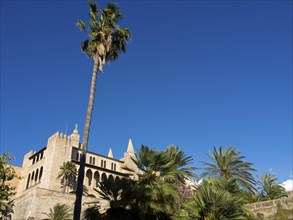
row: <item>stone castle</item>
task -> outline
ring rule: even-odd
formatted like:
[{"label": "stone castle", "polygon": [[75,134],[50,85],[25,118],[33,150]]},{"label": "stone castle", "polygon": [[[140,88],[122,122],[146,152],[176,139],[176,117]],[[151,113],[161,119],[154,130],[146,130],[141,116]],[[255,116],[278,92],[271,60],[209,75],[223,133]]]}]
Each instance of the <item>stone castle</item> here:
[{"label": "stone castle", "polygon": [[[61,166],[64,162],[71,161],[75,163],[78,170],[81,152],[80,135],[76,126],[72,134],[68,135],[57,132],[48,138],[47,145],[36,152],[30,151],[24,157],[22,167],[13,166],[18,176],[23,177],[20,179],[15,179],[12,184],[16,187],[16,194],[14,198],[15,203],[14,212],[11,217],[12,220],[38,220],[47,217],[43,214],[48,212],[57,203],[64,203],[73,208],[75,200],[75,195],[74,191],[76,186],[76,181],[72,179],[72,184],[65,191],[63,181],[57,178]],[[135,157],[133,145],[131,139],[129,139],[128,146],[123,158],[119,160],[114,158],[110,147],[107,157],[93,152],[87,152],[86,161],[84,186],[85,190],[83,198],[82,211],[97,202],[99,198],[98,193],[93,189],[98,186],[98,182],[106,179],[127,178],[129,175],[126,170],[121,167],[125,166],[132,168],[136,168],[131,157]]]}]

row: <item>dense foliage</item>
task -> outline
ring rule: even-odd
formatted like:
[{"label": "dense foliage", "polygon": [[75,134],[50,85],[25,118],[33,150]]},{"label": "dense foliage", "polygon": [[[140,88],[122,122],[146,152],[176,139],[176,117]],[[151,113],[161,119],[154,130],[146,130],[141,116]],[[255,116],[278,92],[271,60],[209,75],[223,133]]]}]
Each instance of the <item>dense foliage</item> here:
[{"label": "dense foliage", "polygon": [[[204,176],[209,176],[198,184],[193,180],[195,168],[189,167],[192,158],[184,154],[178,147],[170,146],[165,151],[160,151],[154,150],[146,146],[142,146],[133,160],[138,169],[133,171],[133,176],[128,179],[124,179],[106,180],[100,183],[97,190],[100,194],[103,200],[108,202],[109,206],[106,212],[100,213],[101,204],[97,204],[85,211],[85,218],[88,220],[103,219],[109,220],[114,219],[120,219],[121,215],[125,219],[148,220],[167,219],[225,220],[236,219],[234,220],[248,219],[253,220],[259,218],[246,208],[245,204],[265,199],[269,199],[268,194],[273,195],[277,198],[286,196],[284,189],[275,181],[277,180],[272,174],[263,174],[262,181],[256,181],[250,172],[256,170],[252,168],[253,164],[245,161],[243,156],[233,148],[229,148],[222,150],[222,146],[218,149],[214,148],[214,152],[208,155],[214,163],[208,163],[204,162]],[[278,215],[284,215],[284,212],[279,211]]]},{"label": "dense foliage", "polygon": [[15,178],[20,178],[16,175],[15,171],[11,165],[9,165],[10,161],[14,160],[14,159],[9,152],[0,155],[0,219],[2,216],[6,216],[10,213],[13,212],[13,200],[11,200],[11,197],[15,194],[14,187],[12,187],[9,183],[9,181],[13,180]]},{"label": "dense foliage", "polygon": [[285,188],[278,183],[277,180],[277,179],[274,174],[268,173],[263,173],[259,181],[257,182],[259,186],[259,194],[260,200],[270,200],[282,198],[287,196]]}]

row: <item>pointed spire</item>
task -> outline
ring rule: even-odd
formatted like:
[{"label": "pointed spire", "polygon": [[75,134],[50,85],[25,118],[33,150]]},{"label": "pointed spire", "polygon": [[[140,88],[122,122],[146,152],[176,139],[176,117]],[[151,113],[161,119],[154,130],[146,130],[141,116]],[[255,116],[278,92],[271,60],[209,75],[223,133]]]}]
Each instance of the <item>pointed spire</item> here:
[{"label": "pointed spire", "polygon": [[110,148],[108,153],[108,157],[113,158],[113,156],[112,149]]},{"label": "pointed spire", "polygon": [[129,140],[127,150],[128,153],[134,153],[134,150],[131,138],[129,138]]},{"label": "pointed spire", "polygon": [[78,134],[78,124],[75,124],[75,128],[73,132],[74,134]]}]

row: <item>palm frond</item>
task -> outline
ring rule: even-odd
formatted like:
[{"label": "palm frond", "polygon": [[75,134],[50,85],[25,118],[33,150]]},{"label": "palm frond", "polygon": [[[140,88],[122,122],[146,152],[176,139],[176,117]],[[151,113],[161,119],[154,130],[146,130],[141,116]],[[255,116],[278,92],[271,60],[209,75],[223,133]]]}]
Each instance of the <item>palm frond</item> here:
[{"label": "palm frond", "polygon": [[76,26],[82,31],[84,31],[86,29],[87,25],[86,23],[81,20],[79,20],[76,22]]},{"label": "palm frond", "polygon": [[223,176],[228,179],[233,178],[238,182],[241,186],[246,188],[252,192],[256,192],[256,181],[251,173],[256,171],[253,167],[252,169],[253,164],[248,162],[244,161],[245,157],[240,155],[240,152],[237,152],[235,148],[229,147],[223,150],[221,145],[218,150],[215,146],[213,152],[209,152],[208,157],[213,161],[210,163],[206,162],[202,162],[205,171],[201,175],[204,177],[209,176],[213,176],[218,177]]}]

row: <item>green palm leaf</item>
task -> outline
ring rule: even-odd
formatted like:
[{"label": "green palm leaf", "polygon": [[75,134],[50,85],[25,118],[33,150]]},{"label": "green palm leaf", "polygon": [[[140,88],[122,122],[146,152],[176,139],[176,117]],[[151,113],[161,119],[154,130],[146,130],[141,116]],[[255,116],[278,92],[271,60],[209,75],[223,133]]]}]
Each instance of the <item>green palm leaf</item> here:
[{"label": "green palm leaf", "polygon": [[58,204],[54,205],[53,209],[51,208],[50,207],[50,211],[47,215],[47,213],[41,213],[47,216],[48,217],[43,220],[71,220],[72,218],[71,210],[69,206],[65,204],[56,203]]},{"label": "green palm leaf", "polygon": [[253,163],[246,162],[244,161],[245,157],[240,155],[240,152],[236,152],[235,148],[228,147],[223,151],[221,146],[218,150],[214,146],[214,151],[209,153],[208,155],[212,162],[213,163],[203,162],[205,172],[202,173],[202,177],[210,176],[223,177],[227,179],[232,178],[236,180],[238,184],[252,192],[256,192],[257,190],[255,186],[256,182],[251,172],[257,171],[252,167]]}]

